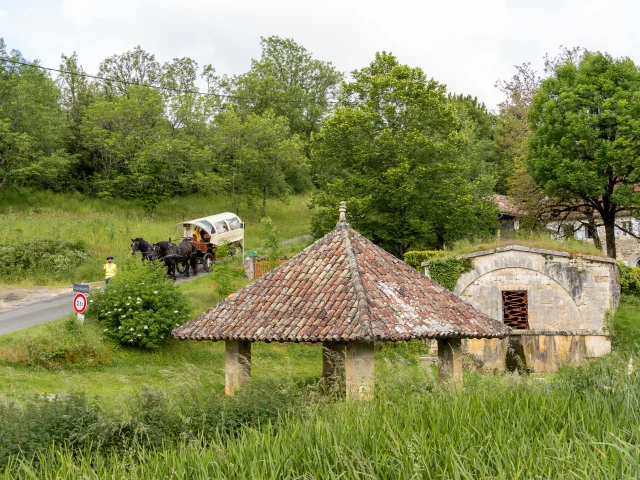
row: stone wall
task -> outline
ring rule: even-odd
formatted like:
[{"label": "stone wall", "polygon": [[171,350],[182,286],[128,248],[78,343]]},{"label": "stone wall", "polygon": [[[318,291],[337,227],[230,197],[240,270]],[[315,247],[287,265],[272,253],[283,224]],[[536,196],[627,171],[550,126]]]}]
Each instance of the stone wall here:
[{"label": "stone wall", "polygon": [[[499,321],[503,321],[502,291],[525,290],[528,296],[528,317],[529,329],[525,331],[514,330],[514,334],[523,333],[521,343],[529,368],[539,371],[552,371],[561,363],[603,354],[610,351],[610,344],[606,336],[606,321],[614,314],[619,298],[618,270],[614,261],[605,257],[573,256],[567,253],[516,246],[502,248],[466,255],[471,262],[473,270],[461,276],[456,285],[455,293],[481,311]],[[511,340],[469,340],[465,342],[466,352],[482,361],[491,369],[504,365],[508,342],[514,339],[512,334]]]}]

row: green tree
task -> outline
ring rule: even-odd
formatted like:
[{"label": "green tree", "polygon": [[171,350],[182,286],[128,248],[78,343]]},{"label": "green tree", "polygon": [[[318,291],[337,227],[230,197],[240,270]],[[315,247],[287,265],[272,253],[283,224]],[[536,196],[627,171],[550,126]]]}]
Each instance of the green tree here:
[{"label": "green tree", "polygon": [[456,110],[446,96],[445,87],[434,80],[428,80],[421,69],[399,64],[393,55],[383,52],[378,54],[370,65],[352,73],[354,81],[343,85],[339,106],[312,141],[312,163],[314,179],[319,187],[313,198],[313,205],[320,208],[313,218],[313,233],[318,236],[330,229],[336,222],[338,201],[347,200],[349,221],[366,236],[400,258],[410,247],[427,245],[441,247],[446,243],[465,236],[486,232],[495,222],[495,209],[488,200],[494,179],[472,163],[473,158],[464,155],[467,145]]},{"label": "green tree", "polygon": [[277,116],[283,116],[288,119],[290,131],[308,139],[311,133],[318,130],[321,119],[330,110],[331,102],[336,96],[339,84],[343,77],[330,62],[326,62],[316,59],[303,47],[291,39],[281,38],[276,35],[267,38],[261,37],[262,54],[260,60],[253,60],[250,71],[233,79],[232,84],[233,103],[242,111],[255,113],[260,115],[270,110]]},{"label": "green tree", "polygon": [[119,55],[114,55],[101,62],[99,69],[99,74],[104,80],[102,83],[103,91],[108,95],[126,95],[131,91],[127,89],[130,86],[142,85],[154,87],[160,86],[163,72],[160,63],[156,61],[155,56],[145,51],[138,45],[134,49]]},{"label": "green tree", "polygon": [[21,64],[8,61],[0,64],[0,187],[9,184],[36,185],[40,188],[52,188],[58,190],[64,187],[69,169],[73,159],[64,151],[67,125],[59,104],[60,91],[47,72],[38,67],[36,62],[29,63],[19,52],[14,50],[8,55],[4,41],[0,38],[0,56]]},{"label": "green tree", "polygon": [[529,142],[528,165],[534,180],[540,184],[548,195],[579,208],[592,209],[599,213],[604,225],[608,256],[616,258],[615,219],[620,210],[636,210],[640,197],[637,187],[640,164],[640,124],[637,119],[640,112],[640,74],[636,65],[628,58],[614,58],[607,54],[586,52],[579,62],[569,60],[554,67],[552,76],[542,82],[529,111],[529,117],[532,133]]}]

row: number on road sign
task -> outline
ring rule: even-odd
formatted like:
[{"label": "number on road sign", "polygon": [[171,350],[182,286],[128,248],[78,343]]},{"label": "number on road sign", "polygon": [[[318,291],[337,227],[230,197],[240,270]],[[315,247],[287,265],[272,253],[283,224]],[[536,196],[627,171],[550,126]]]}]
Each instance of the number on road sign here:
[{"label": "number on road sign", "polygon": [[87,306],[87,299],[85,295],[81,293],[74,297],[74,309],[76,313],[80,314],[84,312]]}]

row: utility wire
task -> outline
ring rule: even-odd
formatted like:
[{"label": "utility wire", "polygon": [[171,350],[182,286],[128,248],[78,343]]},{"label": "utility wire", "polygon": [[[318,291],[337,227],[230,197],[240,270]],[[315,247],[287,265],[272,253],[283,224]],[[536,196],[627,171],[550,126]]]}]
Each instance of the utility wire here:
[{"label": "utility wire", "polygon": [[[113,82],[131,86],[141,87],[184,94],[191,94],[205,96],[213,96],[224,99],[247,101],[251,102],[257,100],[254,98],[249,98],[236,95],[224,94],[207,92],[203,92],[196,90],[190,90],[178,89],[154,85],[142,84],[119,79],[100,77],[102,76],[88,74],[83,72],[75,72],[43,66],[38,64],[25,62],[11,58],[4,57],[0,57],[0,61],[17,65],[37,68],[48,71],[72,75],[99,80],[103,82]],[[262,99],[283,103],[296,103],[321,105],[324,103],[318,102],[308,102],[301,100],[294,100],[276,99],[269,97],[262,97]],[[326,100],[325,105],[337,105],[339,102]]]}]

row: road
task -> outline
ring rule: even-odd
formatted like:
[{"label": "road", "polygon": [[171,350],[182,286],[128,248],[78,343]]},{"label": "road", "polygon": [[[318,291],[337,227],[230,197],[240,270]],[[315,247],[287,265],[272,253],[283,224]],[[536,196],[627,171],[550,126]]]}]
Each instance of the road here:
[{"label": "road", "polygon": [[[0,335],[11,333],[19,330],[62,318],[73,313],[73,299],[76,294],[72,293],[57,296],[53,298],[43,300],[2,312],[0,312]],[[198,276],[187,278],[178,278],[176,284],[191,280],[207,274],[201,271]]]}]

